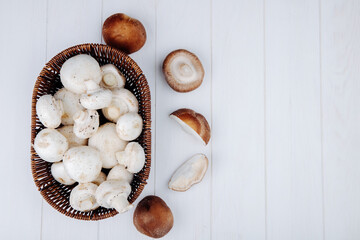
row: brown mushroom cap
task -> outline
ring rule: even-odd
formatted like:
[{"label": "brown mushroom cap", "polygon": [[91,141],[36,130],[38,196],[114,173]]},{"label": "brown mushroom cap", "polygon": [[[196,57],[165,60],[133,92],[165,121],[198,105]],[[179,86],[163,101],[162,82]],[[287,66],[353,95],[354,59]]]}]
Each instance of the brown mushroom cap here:
[{"label": "brown mushroom cap", "polygon": [[117,13],[107,18],[103,24],[102,33],[104,40],[108,45],[123,51],[128,54],[138,51],[145,43],[146,39],[146,32],[144,27],[141,22],[122,13]]},{"label": "brown mushroom cap", "polygon": [[171,210],[164,201],[160,198],[156,196],[150,195],[141,200],[134,211],[133,220],[135,226],[138,231],[150,237],[156,238],[160,238],[164,236],[172,229],[174,220]]},{"label": "brown mushroom cap", "polygon": [[165,78],[167,82],[171,88],[178,92],[189,92],[199,87],[203,81],[204,75],[204,69],[200,61],[196,55],[188,51],[183,49],[179,49],[172,52],[166,57],[163,63],[163,71]]},{"label": "brown mushroom cap", "polygon": [[[187,125],[181,125],[182,127],[187,126],[194,130],[203,141],[205,145],[207,145],[210,139],[211,135],[211,130],[209,125],[205,117],[201,114],[194,111],[190,109],[184,108],[182,108],[170,114],[170,117],[174,118],[176,121],[180,123],[178,120],[182,121],[182,122]],[[185,131],[190,132],[186,128]]]}]

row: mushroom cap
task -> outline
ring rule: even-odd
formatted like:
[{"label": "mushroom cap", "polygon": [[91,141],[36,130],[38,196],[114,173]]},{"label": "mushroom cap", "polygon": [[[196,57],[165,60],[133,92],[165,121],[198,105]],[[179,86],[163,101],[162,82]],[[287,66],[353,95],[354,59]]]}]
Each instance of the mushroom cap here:
[{"label": "mushroom cap", "polygon": [[71,185],[75,183],[76,181],[71,178],[67,173],[64,167],[64,166],[63,162],[56,162],[51,165],[51,173],[55,180],[62,184],[67,185]]},{"label": "mushroom cap", "polygon": [[115,65],[111,64],[106,64],[101,67],[102,73],[102,81],[100,82],[100,86],[104,88],[110,89],[117,88],[123,88],[125,85],[126,79],[125,77]]},{"label": "mushroom cap", "polygon": [[129,184],[132,182],[133,178],[133,174],[126,170],[124,166],[119,164],[118,164],[109,171],[111,172],[109,172],[106,180],[114,180],[125,181],[129,183]]},{"label": "mushroom cap", "polygon": [[79,138],[84,139],[88,138],[95,134],[99,127],[99,115],[97,111],[95,110],[84,110],[76,113],[73,118],[74,120],[74,126],[73,131],[75,135]]},{"label": "mushroom cap", "polygon": [[177,123],[179,123],[183,130],[191,135],[195,136],[198,139],[206,145],[207,145],[210,139],[211,135],[211,130],[209,125],[205,117],[199,113],[196,112],[190,109],[183,108],[176,111],[170,114],[170,118],[174,119]]},{"label": "mushroom cap", "polygon": [[129,112],[121,116],[118,120],[116,125],[116,129],[118,136],[122,139],[126,141],[131,141],[139,137],[142,131],[143,125],[143,121],[141,117],[138,113],[133,112]]},{"label": "mushroom cap", "polygon": [[143,234],[153,238],[160,238],[164,236],[173,228],[174,218],[171,210],[165,202],[159,197],[150,195],[142,199],[138,204],[134,212],[133,217],[133,222],[137,230]]},{"label": "mushroom cap", "polygon": [[63,105],[63,114],[61,117],[61,123],[64,125],[73,125],[74,123],[73,117],[75,113],[84,109],[80,103],[79,101],[80,97],[80,95],[67,90],[68,89],[62,88],[55,93],[54,98],[58,100],[61,100]]},{"label": "mushroom cap", "polygon": [[189,92],[199,87],[203,80],[205,72],[201,62],[196,55],[188,51],[183,49],[179,49],[172,52],[166,57],[163,63],[163,71],[166,80],[170,87],[174,90],[178,92]]},{"label": "mushroom cap", "polygon": [[124,88],[116,88],[112,90],[113,95],[112,100],[109,106],[105,108],[101,109],[105,117],[109,120],[113,122],[116,122],[119,118],[121,116],[129,112],[138,112],[139,110],[139,104],[137,99],[133,93],[128,90]]},{"label": "mushroom cap", "polygon": [[40,131],[35,138],[34,143],[34,148],[39,157],[48,162],[58,162],[62,160],[64,155],[68,148],[68,142],[66,138],[56,130],[54,129],[49,129],[47,128]]},{"label": "mushroom cap", "polygon": [[81,95],[80,102],[83,107],[90,110],[95,110],[104,108],[110,105],[112,98],[112,94],[111,90],[105,89],[100,89],[102,88],[98,89],[98,90],[84,94]]},{"label": "mushroom cap", "polygon": [[100,172],[100,173],[97,178],[93,181],[91,182],[97,185],[99,185],[103,182],[106,181],[107,176],[106,175],[104,172]]},{"label": "mushroom cap", "polygon": [[107,45],[114,47],[128,54],[138,51],[145,43],[146,39],[146,32],[144,27],[141,22],[122,13],[118,13],[111,16],[106,19],[103,25],[102,32],[103,38]]},{"label": "mushroom cap", "polygon": [[[127,198],[131,192],[131,188],[130,184],[124,181],[114,180],[107,180],[99,185],[95,195],[96,199],[100,206],[107,208],[114,208],[114,199],[115,201],[119,200],[122,201],[124,199],[120,199],[116,198],[119,197],[124,198],[127,202]],[[122,212],[122,208],[117,211]],[[130,205],[128,202],[128,206]]]},{"label": "mushroom cap", "polygon": [[82,139],[77,137],[73,131],[73,125],[68,125],[57,129],[58,132],[65,136],[68,142],[69,146],[69,148],[80,146],[86,146],[88,143],[88,139]]},{"label": "mushroom cap", "polygon": [[38,100],[36,104],[36,112],[38,116],[40,121],[45,127],[50,128],[54,128],[58,127],[61,123],[61,118],[63,114],[63,106],[61,101],[60,100],[56,100],[53,96],[49,95],[42,95]]},{"label": "mushroom cap", "polygon": [[131,142],[126,146],[125,151],[116,153],[116,157],[120,165],[124,165],[126,170],[130,172],[131,173],[136,173],[140,171],[143,167],[145,163],[145,154],[144,150],[140,144],[136,142]]},{"label": "mushroom cap", "polygon": [[70,205],[76,210],[85,212],[93,210],[99,207],[98,203],[96,202],[95,195],[96,190],[98,186],[96,184],[90,183],[81,183],[74,188],[73,189],[70,194]]},{"label": "mushroom cap", "polygon": [[60,77],[61,81],[65,88],[72,92],[79,94],[86,93],[87,89],[85,82],[91,80],[98,84],[100,83],[102,76],[100,67],[98,63],[94,58],[89,55],[85,54],[80,54],[66,60],[62,66],[60,70]]},{"label": "mushroom cap", "polygon": [[65,154],[63,160],[65,168],[69,176],[76,181],[82,183],[91,182],[95,180],[99,175],[101,171],[102,165],[100,158],[100,153],[95,149],[91,147],[87,146],[81,146],[79,147],[74,147],[68,150]]},{"label": "mushroom cap", "polygon": [[192,186],[202,180],[207,170],[208,166],[208,161],[207,157],[203,154],[197,154],[185,162],[175,171],[170,180],[168,185],[171,190],[178,191],[183,191],[181,192],[188,190]]},{"label": "mushroom cap", "polygon": [[100,158],[102,162],[104,168],[112,168],[118,163],[115,156],[116,152],[124,150],[126,146],[127,142],[119,138],[116,132],[116,125],[113,123],[107,123],[99,127],[98,131],[89,139],[89,146],[97,149],[100,153]]}]

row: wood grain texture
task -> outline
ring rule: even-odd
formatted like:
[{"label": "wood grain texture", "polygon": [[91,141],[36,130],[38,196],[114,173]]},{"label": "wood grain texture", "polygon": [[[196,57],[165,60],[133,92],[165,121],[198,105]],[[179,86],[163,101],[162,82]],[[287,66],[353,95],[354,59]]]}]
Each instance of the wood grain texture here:
[{"label": "wood grain texture", "polygon": [[323,115],[323,149],[324,161],[325,239],[330,240],[340,239],[353,240],[360,238],[360,176],[359,172],[360,168],[360,97],[360,70],[359,66],[360,58],[360,1],[340,1],[332,0],[330,1],[322,1],[321,22],[322,67]]},{"label": "wood grain texture", "polygon": [[41,197],[36,188],[32,178],[30,166],[30,145],[31,97],[33,85],[45,61],[45,43],[46,39],[45,16],[41,14],[46,11],[46,1],[0,1],[0,27],[1,31],[0,44],[0,87],[3,91],[0,95],[1,109],[3,113],[0,121],[2,137],[0,151],[1,166],[0,173],[4,181],[1,187],[2,191],[0,201],[2,209],[0,220],[0,234],[2,239],[39,239],[41,232]]},{"label": "wood grain texture", "polygon": [[[210,190],[211,168],[211,141],[206,147],[197,139],[185,133],[175,121],[169,118],[169,114],[180,108],[188,107],[204,115],[211,124],[211,49],[210,0],[193,1],[189,0],[175,1],[157,0],[156,69],[156,169],[156,187],[155,191],[169,206],[172,210],[174,215],[174,227],[164,239],[210,239],[210,202],[211,194]],[[161,69],[163,61],[169,52],[182,48],[186,49],[196,54],[201,61],[205,70],[205,76],[202,85],[197,89],[188,93],[178,93],[171,89],[165,80]],[[168,188],[168,181],[175,170],[185,161],[197,153],[205,153],[209,159],[209,168],[202,182],[194,186],[186,192],[174,192]]]},{"label": "wood grain texture", "polygon": [[[134,59],[143,71],[148,81],[151,90],[152,106],[152,158],[152,165],[148,182],[139,198],[134,202],[134,208],[135,208],[138,202],[145,196],[154,194],[155,164],[155,136],[156,132],[155,127],[155,96],[156,92],[155,83],[155,30],[155,0],[149,0],[120,1],[114,0],[104,0],[103,3],[102,22],[104,22],[106,18],[115,13],[121,12],[126,14],[141,21],[146,30],[147,38],[145,45],[137,52],[130,55],[130,57]],[[119,214],[113,218],[104,220],[100,222],[99,233],[99,240],[110,240],[117,236],[126,239],[147,239],[146,237],[137,231],[133,224],[133,209],[124,214]]]},{"label": "wood grain texture", "polygon": [[78,0],[74,1],[68,0],[62,1],[48,0],[47,37],[47,57],[50,58],[54,56],[58,53],[67,48],[78,44],[87,43],[101,43],[101,32],[102,24],[101,20],[102,10],[102,1],[96,0]]},{"label": "wood grain texture", "polygon": [[[47,36],[47,61],[61,51],[76,44],[92,42],[100,42],[101,18],[101,1],[93,0],[79,0],[75,1],[69,0],[60,1],[52,0],[48,0]],[[71,239],[84,239],[93,240],[97,239],[98,229],[98,222],[89,222],[72,219],[61,214],[54,209],[44,201],[43,206],[42,240]]]},{"label": "wood grain texture", "polygon": [[[358,173],[360,169],[360,83],[360,2],[356,0],[253,0],[222,1],[218,0],[179,1],[161,0],[62,0],[21,0],[7,1],[0,1],[0,88],[6,90],[0,96],[1,107],[5,117],[1,118],[2,134],[0,157],[3,163],[0,173],[10,184],[4,184],[0,205],[4,206],[0,223],[0,237],[6,239],[87,239],[92,240],[129,239],[151,239],[137,232],[132,223],[133,211],[99,222],[87,222],[71,219],[59,213],[42,200],[32,181],[29,156],[31,91],[37,76],[46,61],[62,50],[76,44],[101,41],[101,23],[112,13],[122,12],[141,20],[147,31],[147,42],[140,51],[131,55],[145,73],[151,89],[153,109],[153,163],[149,182],[138,201],[147,195],[156,194],[165,200],[174,213],[175,226],[164,239],[175,239],[312,240],[360,240],[360,177]],[[205,78],[201,87],[190,93],[176,93],[167,85],[161,70],[162,62],[168,53],[179,48],[189,49],[199,57],[205,67]],[[196,153],[204,153],[209,157],[210,165],[203,181],[184,193],[170,191],[166,185],[172,174],[179,165]],[[183,131],[168,115],[180,107],[188,107],[203,114],[212,126],[212,140],[206,147]]]},{"label": "wood grain texture", "polygon": [[319,15],[319,5],[317,1],[308,0],[304,1],[267,0],[265,7],[265,21],[266,99],[266,134],[267,196],[267,239],[271,240],[288,239],[323,239],[322,205],[321,133],[320,94]]},{"label": "wood grain texture", "polygon": [[213,31],[212,36],[213,58],[213,155],[212,224],[212,239],[265,239],[265,196],[264,165],[264,84],[263,1],[237,1],[232,4],[224,4],[220,1],[213,1]]}]

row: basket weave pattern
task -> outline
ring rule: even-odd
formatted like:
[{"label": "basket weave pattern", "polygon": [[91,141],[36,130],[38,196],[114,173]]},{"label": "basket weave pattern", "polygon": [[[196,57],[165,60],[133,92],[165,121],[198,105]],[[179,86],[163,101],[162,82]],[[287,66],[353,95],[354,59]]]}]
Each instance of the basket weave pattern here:
[{"label": "basket weave pattern", "polygon": [[[133,93],[137,98],[139,102],[139,113],[143,119],[143,130],[141,135],[137,140],[145,150],[146,160],[145,166],[139,173],[135,174],[131,184],[132,190],[128,199],[130,203],[134,202],[141,193],[149,176],[151,161],[151,105],[150,90],[146,79],[142,71],[134,61],[128,56],[120,51],[105,45],[99,44],[82,44],[67,49],[63,51],[50,60],[45,66],[38,77],[34,87],[32,99],[31,145],[33,145],[36,134],[44,128],[39,120],[36,113],[36,102],[42,95],[49,94],[55,94],[57,90],[63,87],[61,83],[59,74],[62,64],[68,59],[79,54],[88,54],[95,58],[101,65],[110,63],[115,65],[122,73],[126,78],[126,83],[125,87]],[[51,174],[51,163],[44,161],[38,156],[33,147],[31,147],[31,164],[32,172],[35,183],[44,199],[53,207],[60,212],[70,217],[82,220],[99,220],[114,216],[118,213],[115,209],[108,209],[100,207],[98,209],[88,212],[77,211],[70,206],[69,200],[70,192],[77,184],[69,186],[63,185],[56,181]],[[100,122],[104,123],[104,118],[100,116]]]}]

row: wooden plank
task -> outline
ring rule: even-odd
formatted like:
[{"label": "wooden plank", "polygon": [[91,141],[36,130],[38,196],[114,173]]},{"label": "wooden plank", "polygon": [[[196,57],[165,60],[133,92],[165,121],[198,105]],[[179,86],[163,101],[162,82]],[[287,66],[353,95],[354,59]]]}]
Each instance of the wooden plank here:
[{"label": "wooden plank", "polygon": [[360,2],[355,0],[340,1],[335,0],[321,2],[321,23],[322,81],[323,131],[324,180],[325,237],[329,240],[342,239],[347,240],[360,238],[360,176],[359,172],[360,166],[360,126],[360,90],[359,79],[360,73],[359,69],[360,55],[360,23],[359,18]]},{"label": "wooden plank", "polygon": [[[93,0],[80,0],[76,1],[68,0],[62,1],[48,0],[48,13],[47,36],[47,59],[49,60],[59,52],[74,45],[84,43],[99,43],[101,40],[100,36],[101,30],[101,1]],[[43,216],[42,239],[56,240],[57,239],[97,239],[98,229],[98,222],[89,222],[77,220],[67,217],[58,212],[44,201],[43,208]]]},{"label": "wooden plank", "polygon": [[[143,197],[154,194],[155,164],[155,135],[156,133],[154,124],[156,119],[155,112],[155,66],[155,4],[154,0],[149,1],[149,0],[119,1],[115,0],[104,0],[103,5],[103,18],[102,23],[108,17],[113,14],[121,12],[126,14],[141,21],[145,28],[147,33],[147,39],[145,45],[137,52],[130,55],[138,64],[146,76],[150,87],[152,100],[152,166],[148,183],[141,195],[134,204],[134,208]],[[124,214],[119,214],[112,218],[100,222],[99,235],[99,240],[114,239],[114,236],[118,236],[125,239],[147,239],[134,228],[132,217],[134,209]]]},{"label": "wooden plank", "polygon": [[2,239],[39,239],[41,230],[41,195],[37,190],[32,178],[30,166],[30,122],[32,89],[37,77],[45,62],[46,20],[44,13],[46,8],[46,0],[38,1],[0,1],[0,28],[2,33],[0,40],[0,63],[1,67],[0,76],[0,87],[3,91],[0,97],[3,114],[0,120],[2,138],[0,156],[2,164],[0,173],[4,180],[2,187],[2,196],[0,200],[2,211],[0,234]]},{"label": "wooden plank", "polygon": [[213,58],[213,178],[212,235],[213,239],[265,239],[265,191],[264,168],[264,74],[263,1],[235,1],[231,4],[225,4],[219,0],[213,0]]},{"label": "wooden plank", "polygon": [[101,43],[101,31],[102,27],[101,14],[101,10],[102,2],[98,0],[78,0],[74,1],[68,0],[62,1],[48,0],[48,15],[47,38],[47,47],[48,59],[50,59],[62,50],[75,45],[85,43]]},{"label": "wooden plank", "polygon": [[[205,148],[201,142],[184,132],[176,122],[169,118],[169,114],[180,108],[186,107],[202,113],[211,124],[211,35],[210,0],[193,1],[189,0],[175,1],[157,0],[156,43],[156,148],[156,168],[155,191],[169,206],[172,210],[175,223],[173,229],[164,239],[210,239],[211,185],[211,142]],[[178,93],[171,89],[166,82],[161,69],[163,61],[169,52],[181,48],[186,49],[196,54],[202,62],[205,70],[205,77],[201,87],[189,93]],[[175,192],[168,189],[168,181],[175,170],[185,161],[196,153],[205,153],[209,159],[209,168],[202,182],[186,192]]]},{"label": "wooden plank", "polygon": [[266,117],[266,135],[267,199],[267,239],[300,239],[323,239],[322,201],[321,132],[320,95],[319,2],[310,0],[289,1],[275,0],[268,0],[265,7],[265,27]]}]

